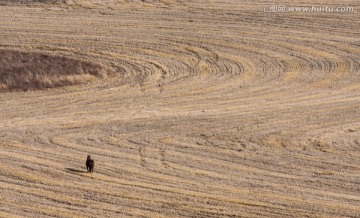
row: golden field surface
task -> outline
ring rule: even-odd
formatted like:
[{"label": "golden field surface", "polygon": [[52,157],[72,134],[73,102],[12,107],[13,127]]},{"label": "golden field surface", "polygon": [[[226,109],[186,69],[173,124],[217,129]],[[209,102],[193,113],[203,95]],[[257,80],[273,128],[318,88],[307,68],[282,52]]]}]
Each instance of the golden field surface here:
[{"label": "golden field surface", "polygon": [[[346,13],[324,12],[291,12],[265,13],[262,8],[275,1],[229,0],[107,0],[25,1],[0,1],[0,217],[360,217],[360,2],[356,0],[339,1],[333,0],[305,1],[283,0],[274,3],[289,6],[328,5],[337,7],[352,6],[355,11]],[[85,161],[88,154],[95,160],[94,174],[86,172]]]}]

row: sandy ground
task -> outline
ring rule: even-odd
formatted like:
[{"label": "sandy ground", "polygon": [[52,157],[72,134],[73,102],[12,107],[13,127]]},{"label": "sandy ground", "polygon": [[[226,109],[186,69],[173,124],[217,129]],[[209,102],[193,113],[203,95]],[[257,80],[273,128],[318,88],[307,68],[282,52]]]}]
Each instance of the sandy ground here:
[{"label": "sandy ground", "polygon": [[[258,217],[360,217],[360,1],[318,1],[318,5],[354,6],[354,13],[306,13],[302,12],[264,13],[262,7],[273,3],[268,1],[195,0],[97,1],[73,0],[58,4],[3,4],[0,8],[0,48],[83,59],[106,66],[116,71],[116,76],[78,85],[42,90],[9,92],[5,90],[0,93],[0,217]],[[85,161],[88,153],[95,161],[95,173],[86,174]],[[314,5],[313,1],[307,0],[297,3],[289,1],[276,1],[286,5]]]}]

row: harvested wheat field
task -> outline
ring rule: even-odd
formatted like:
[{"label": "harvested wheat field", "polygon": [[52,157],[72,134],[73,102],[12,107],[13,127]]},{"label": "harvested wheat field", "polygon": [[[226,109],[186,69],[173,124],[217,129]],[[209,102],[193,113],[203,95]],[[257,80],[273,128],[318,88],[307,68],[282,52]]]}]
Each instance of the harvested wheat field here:
[{"label": "harvested wheat field", "polygon": [[[66,0],[20,1],[0,0],[0,217],[355,217],[360,217],[360,4],[357,0],[338,1],[334,0],[275,1],[279,5],[294,6],[311,6],[354,7],[352,12],[268,12],[263,10],[274,1],[195,0]],[[85,163],[88,154],[95,162],[94,173],[87,173]]]}]

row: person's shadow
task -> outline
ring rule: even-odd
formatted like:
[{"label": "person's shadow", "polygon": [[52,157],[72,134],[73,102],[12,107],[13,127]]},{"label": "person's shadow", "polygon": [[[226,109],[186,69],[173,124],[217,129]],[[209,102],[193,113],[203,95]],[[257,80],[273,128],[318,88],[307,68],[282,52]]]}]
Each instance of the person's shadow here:
[{"label": "person's shadow", "polygon": [[67,173],[68,172],[77,174],[78,173],[85,173],[88,171],[82,170],[81,170],[70,168],[66,168]]}]

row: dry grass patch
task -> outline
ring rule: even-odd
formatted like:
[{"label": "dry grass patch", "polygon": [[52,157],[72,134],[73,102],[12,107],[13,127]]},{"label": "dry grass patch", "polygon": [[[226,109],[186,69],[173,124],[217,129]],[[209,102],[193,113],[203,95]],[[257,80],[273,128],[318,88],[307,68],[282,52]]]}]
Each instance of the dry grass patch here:
[{"label": "dry grass patch", "polygon": [[94,81],[100,78],[105,78],[114,73],[99,64],[88,61],[61,56],[57,56],[33,52],[26,52],[11,50],[0,50],[0,90],[3,91],[36,90],[67,86],[77,84],[82,84]]}]

